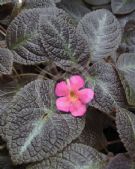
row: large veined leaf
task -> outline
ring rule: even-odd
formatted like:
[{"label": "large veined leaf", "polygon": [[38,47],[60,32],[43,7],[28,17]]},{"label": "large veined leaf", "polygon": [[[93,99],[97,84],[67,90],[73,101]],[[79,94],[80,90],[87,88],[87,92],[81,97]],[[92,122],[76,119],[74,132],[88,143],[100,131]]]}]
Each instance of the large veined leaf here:
[{"label": "large veined leaf", "polygon": [[62,150],[68,144],[79,136],[84,128],[85,122],[84,118],[75,118],[69,114],[62,114],[56,111],[55,105],[54,90],[54,83],[50,80],[45,81],[43,80],[37,80],[30,83],[20,90],[14,98],[12,105],[9,109],[11,110],[11,114],[10,112],[7,119],[6,134],[7,146],[8,146],[12,161],[16,164],[26,163],[40,161],[53,155]]},{"label": "large veined leaf", "polygon": [[134,169],[135,167],[135,163],[131,161],[128,157],[125,157],[127,156],[123,154],[119,154],[115,156],[109,163],[105,169]]},{"label": "large veined leaf", "polygon": [[[73,61],[81,63],[83,66],[89,59],[89,53],[87,44],[81,36],[77,34],[75,28],[71,19],[63,10],[56,8],[48,8],[44,9],[40,9],[28,10],[20,14],[11,24],[8,28],[7,35],[7,42],[8,46],[13,52],[15,57],[15,61],[20,63],[27,64],[31,64],[44,62],[50,59],[55,62],[60,66],[60,65],[65,67],[66,65],[65,63],[69,61]],[[69,67],[69,62],[68,65]]]},{"label": "large veined leaf", "polygon": [[82,144],[78,144],[74,143],[76,144],[72,144],[69,146],[62,152],[56,155],[58,156],[54,157],[50,157],[48,160],[44,160],[38,164],[34,164],[27,167],[27,169],[104,169],[104,168],[106,161],[106,157],[105,155],[98,152],[94,149],[88,146]]},{"label": "large veined leaf", "polygon": [[36,63],[45,62],[47,59],[48,54],[45,52],[41,43],[40,40],[39,29],[38,31],[40,17],[43,15],[48,16],[55,15],[59,15],[59,14],[61,10],[60,10],[56,8],[47,8],[45,9],[33,9],[27,10],[23,12],[15,18],[9,26],[7,32],[7,34],[6,39],[8,48],[11,49],[14,54],[14,61],[23,64],[32,64]]},{"label": "large veined leaf", "polygon": [[90,72],[89,70],[90,75],[88,78],[86,77],[88,80],[90,87],[91,85],[92,80],[94,85],[95,86],[93,86],[95,94],[95,96],[90,105],[104,112],[109,113],[113,112],[118,105],[121,106],[125,106],[125,98],[124,91],[121,84],[119,77],[116,71],[113,67],[113,66],[108,63],[106,63],[103,61],[102,61],[94,64],[94,65],[90,67]]},{"label": "large veined leaf", "polygon": [[135,54],[133,53],[124,53],[126,54],[122,54],[119,58],[117,62],[117,66],[121,80],[125,90],[128,103],[131,105],[135,105],[135,75],[134,77],[135,73]]},{"label": "large veined leaf", "polygon": [[58,4],[58,8],[59,7],[63,9],[68,13],[74,18],[75,18],[76,21],[79,21],[86,13],[90,12],[90,9],[87,8],[82,1],[78,0],[80,1],[67,0],[69,1],[65,0],[62,0],[62,2]]},{"label": "large veined leaf", "polygon": [[119,108],[119,110],[117,110],[116,119],[117,129],[120,137],[125,146],[125,147],[131,156],[131,157],[135,157],[135,115],[131,112],[129,112],[129,111],[125,109]]},{"label": "large veined leaf", "polygon": [[11,51],[7,49],[1,48],[0,49],[0,74],[11,74],[12,72],[13,60],[13,56]]},{"label": "large veined leaf", "polygon": [[102,5],[107,4],[112,0],[85,0],[88,4],[93,5]]},{"label": "large veined leaf", "polygon": [[37,7],[41,8],[50,7],[54,7],[55,5],[54,0],[25,0],[24,3],[24,8],[39,8]]},{"label": "large veined leaf", "polygon": [[113,14],[108,10],[104,9],[99,9],[101,10],[97,10],[85,15],[79,23],[77,29],[79,33],[83,35],[83,37],[87,40],[93,61],[97,61],[98,60],[106,57],[112,55],[119,45],[121,40],[121,31],[119,22],[117,20]]},{"label": "large veined leaf", "polygon": [[135,11],[135,1],[133,0],[111,0],[111,5],[113,13],[118,14],[126,14],[132,12],[134,9]]},{"label": "large veined leaf", "polygon": [[58,65],[65,68],[69,66],[69,62],[75,64],[77,63],[85,67],[89,60],[89,51],[87,43],[82,37],[82,36],[77,33],[74,24],[71,19],[68,15],[63,15],[63,13],[59,13],[59,15],[55,17],[53,17],[48,20],[42,17],[41,19],[42,21],[40,25],[40,32],[42,44],[44,48],[48,55],[48,57]]}]

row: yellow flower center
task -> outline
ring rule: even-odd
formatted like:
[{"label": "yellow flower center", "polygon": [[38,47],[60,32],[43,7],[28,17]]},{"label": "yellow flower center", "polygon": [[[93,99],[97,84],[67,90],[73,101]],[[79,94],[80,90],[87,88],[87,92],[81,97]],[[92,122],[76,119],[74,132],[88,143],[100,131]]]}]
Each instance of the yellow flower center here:
[{"label": "yellow flower center", "polygon": [[70,91],[70,97],[71,101],[76,101],[78,98],[75,92],[74,91]]}]

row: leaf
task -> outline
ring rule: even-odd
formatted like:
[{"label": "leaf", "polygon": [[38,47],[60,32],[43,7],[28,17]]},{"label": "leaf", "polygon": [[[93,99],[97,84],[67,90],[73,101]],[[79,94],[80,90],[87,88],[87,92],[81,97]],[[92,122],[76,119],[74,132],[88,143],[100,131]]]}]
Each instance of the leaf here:
[{"label": "leaf", "polygon": [[121,139],[125,146],[125,147],[130,155],[131,157],[135,157],[135,115],[131,112],[129,112],[129,111],[125,109],[120,108],[117,110],[116,119],[116,123],[118,132]]},{"label": "leaf", "polygon": [[103,169],[104,167],[106,158],[105,155],[102,154],[97,152],[96,150],[88,146],[82,144],[78,144],[74,143],[76,144],[72,144],[65,149],[62,153],[57,154],[57,156],[55,157],[51,157],[47,160],[44,160],[38,164],[33,164],[27,167],[27,169]]},{"label": "leaf", "polygon": [[43,8],[48,7],[46,8],[51,7],[55,7],[55,5],[54,0],[25,0],[24,2],[24,6],[23,4],[24,8],[30,9],[35,8]]},{"label": "leaf", "polygon": [[85,6],[83,2],[82,4],[82,1],[78,1],[68,0],[69,1],[65,0],[61,0],[63,1],[57,5],[58,7],[63,9],[68,13],[78,22],[86,13],[90,12],[90,9]]},{"label": "leaf", "polygon": [[118,105],[124,107],[125,107],[126,102],[125,101],[125,96],[124,91],[121,84],[120,80],[116,71],[113,67],[113,66],[108,63],[103,62],[105,61],[101,61],[96,63],[91,66],[89,71],[90,75],[91,76],[87,79],[89,80],[88,85],[90,86],[92,85],[92,81],[94,81],[94,86],[93,84],[95,95],[95,96],[91,103],[90,102],[90,106],[92,106],[108,114],[114,112],[116,108]]},{"label": "leaf", "polygon": [[2,48],[0,48],[0,74],[11,74],[12,73],[13,61],[13,56],[10,50]]},{"label": "leaf", "polygon": [[135,1],[133,0],[111,0],[111,4],[112,10],[114,14],[127,14],[135,10]]},{"label": "leaf", "polygon": [[135,73],[135,54],[133,53],[127,53],[120,55],[120,56],[117,62],[117,66],[121,80],[124,87],[128,103],[131,105],[135,105],[135,75],[134,77]]},{"label": "leaf", "polygon": [[0,135],[3,139],[4,141],[5,139],[5,131],[6,119],[8,115],[8,110],[11,105],[12,105],[12,101],[14,96],[21,87],[22,87],[35,78],[36,77],[30,76],[26,77],[21,78],[20,76],[19,80],[14,77],[13,79],[13,77],[8,79],[4,78],[0,80]]},{"label": "leaf", "polygon": [[10,108],[11,112],[7,119],[6,134],[7,146],[8,146],[12,161],[16,164],[28,163],[33,162],[40,161],[53,155],[60,151],[69,144],[80,135],[84,127],[85,123],[84,118],[75,118],[68,114],[62,114],[56,111],[55,105],[54,90],[54,84],[52,80],[46,80],[48,81],[41,80],[37,80],[30,83],[20,90],[14,98],[12,105]]},{"label": "leaf", "polygon": [[107,145],[107,141],[103,132],[103,130],[106,126],[107,125],[111,123],[109,119],[108,119],[106,115],[105,116],[102,112],[92,109],[90,109],[89,111],[88,109],[85,127],[83,131],[79,137],[77,142],[87,145],[88,145],[97,149],[100,150],[104,149]]},{"label": "leaf", "polygon": [[77,29],[80,34],[87,40],[92,57],[92,61],[97,61],[108,56],[111,56],[118,47],[121,41],[121,31],[119,23],[113,14],[109,11],[105,9],[101,9],[89,13],[85,15],[79,23]]},{"label": "leaf", "polygon": [[64,11],[57,8],[48,8],[46,9],[40,9],[28,10],[20,14],[11,24],[8,29],[7,34],[7,39],[8,47],[12,49],[15,57],[15,61],[24,64],[34,64],[44,62],[49,60],[54,62],[62,67],[66,67],[66,61],[69,67],[69,62],[73,60],[80,63],[85,66],[89,59],[89,53],[87,44],[81,36],[77,34],[75,28],[71,19]]},{"label": "leaf", "polygon": [[133,169],[135,167],[135,163],[133,162],[127,157],[126,156],[125,154],[119,154],[117,155],[111,160],[106,168],[107,169]]},{"label": "leaf", "polygon": [[87,43],[83,38],[83,37],[76,32],[76,29],[74,23],[68,15],[61,13],[58,14],[60,15],[51,18],[48,20],[45,19],[47,18],[41,18],[42,21],[40,25],[40,35],[43,47],[48,54],[48,58],[53,61],[59,66],[65,69],[66,69],[66,67],[72,66],[71,63],[74,65],[75,64],[80,64],[80,66],[86,66],[90,58],[89,53],[89,51]]},{"label": "leaf", "polygon": [[39,63],[47,61],[47,56],[49,55],[45,52],[40,40],[39,29],[39,22],[40,18],[42,15],[45,16],[57,15],[62,11],[56,8],[48,8],[46,9],[32,9],[22,12],[12,21],[7,30],[7,34],[6,39],[8,48],[11,49],[14,55],[14,61],[23,64],[32,64]]},{"label": "leaf", "polygon": [[86,0],[84,1],[91,5],[104,5],[109,3],[111,1],[109,0],[99,0],[101,1],[97,0]]}]

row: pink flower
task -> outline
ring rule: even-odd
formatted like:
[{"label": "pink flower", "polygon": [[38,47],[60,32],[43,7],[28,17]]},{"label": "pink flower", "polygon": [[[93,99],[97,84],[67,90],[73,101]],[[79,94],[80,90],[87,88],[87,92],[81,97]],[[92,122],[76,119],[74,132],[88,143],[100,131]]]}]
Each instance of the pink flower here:
[{"label": "pink flower", "polygon": [[74,116],[83,116],[87,110],[86,105],[88,103],[92,100],[94,96],[94,92],[92,89],[88,88],[84,88],[85,83],[83,78],[82,77],[78,75],[73,75],[75,76],[71,76],[70,79],[65,80],[67,81],[62,81],[57,84],[55,90],[55,95],[59,97],[56,101],[56,106],[58,110],[66,112],[72,112],[70,113]]}]

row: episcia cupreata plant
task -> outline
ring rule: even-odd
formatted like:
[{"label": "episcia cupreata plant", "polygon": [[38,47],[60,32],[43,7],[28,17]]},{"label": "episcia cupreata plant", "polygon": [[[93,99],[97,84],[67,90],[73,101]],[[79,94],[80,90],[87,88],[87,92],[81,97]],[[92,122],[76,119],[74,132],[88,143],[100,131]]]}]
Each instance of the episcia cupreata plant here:
[{"label": "episcia cupreata plant", "polygon": [[[76,13],[71,12],[68,5],[69,14],[55,5],[60,1],[47,0],[43,1],[28,0],[23,3],[22,11],[14,18],[7,28],[6,39],[7,48],[0,48],[0,75],[11,75],[16,65],[35,66],[37,65],[48,64],[50,68],[53,64],[53,70],[56,74],[52,76],[51,71],[48,67],[42,68],[35,80],[29,79],[27,84],[19,82],[20,86],[16,89],[16,81],[13,83],[5,83],[1,80],[4,85],[0,85],[0,135],[5,142],[13,164],[16,165],[25,165],[25,169],[122,169],[126,169],[135,168],[134,160],[135,154],[135,115],[126,108],[135,106],[135,53],[126,53],[119,55],[115,58],[116,52],[121,43],[122,33],[120,24],[115,15],[108,10],[102,9],[85,13],[83,11],[84,17],[79,12],[79,17],[76,17]],[[106,150],[107,139],[102,131],[110,121],[114,122],[120,138],[127,150],[127,154],[119,154],[109,159],[107,154],[100,150]],[[48,69],[51,76],[47,76]]]}]

